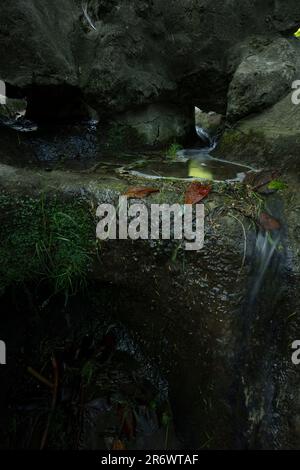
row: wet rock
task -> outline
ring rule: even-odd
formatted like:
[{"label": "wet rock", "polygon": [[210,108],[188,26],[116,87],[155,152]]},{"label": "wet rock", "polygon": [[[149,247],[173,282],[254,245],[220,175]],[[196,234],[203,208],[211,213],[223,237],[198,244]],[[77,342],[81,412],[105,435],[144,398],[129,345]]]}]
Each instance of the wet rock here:
[{"label": "wet rock", "polygon": [[6,98],[6,104],[4,105],[0,105],[0,119],[4,118],[5,119],[9,118],[10,119],[16,119],[20,117],[25,115],[27,106],[27,102],[26,100],[14,99]]},{"label": "wet rock", "polygon": [[223,116],[213,111],[211,111],[207,113],[204,112],[198,108],[196,108],[195,112],[195,116],[196,126],[197,126],[204,129],[210,136],[214,136],[218,134],[221,131],[224,118],[223,117]]},{"label": "wet rock", "polygon": [[137,131],[143,143],[147,145],[167,144],[175,140],[183,141],[187,138],[194,126],[194,111],[192,107],[180,107],[173,105],[158,104],[156,105],[151,105],[145,108],[127,112],[118,116],[117,124],[129,126]]}]

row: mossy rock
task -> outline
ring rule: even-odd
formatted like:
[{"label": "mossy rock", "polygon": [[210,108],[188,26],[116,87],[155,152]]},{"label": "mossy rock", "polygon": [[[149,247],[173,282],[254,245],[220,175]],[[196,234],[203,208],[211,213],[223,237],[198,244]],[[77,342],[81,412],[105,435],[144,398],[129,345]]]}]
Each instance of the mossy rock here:
[{"label": "mossy rock", "polygon": [[251,146],[256,146],[259,148],[263,149],[265,145],[265,138],[263,132],[250,130],[249,132],[243,132],[239,130],[227,130],[223,135],[219,144],[218,149],[219,153],[224,155],[237,154],[244,151]]},{"label": "mossy rock", "polygon": [[119,151],[130,150],[140,148],[147,145],[147,140],[144,134],[137,129],[132,126],[126,124],[112,123],[108,129],[107,133],[106,144],[106,149],[113,151]]}]

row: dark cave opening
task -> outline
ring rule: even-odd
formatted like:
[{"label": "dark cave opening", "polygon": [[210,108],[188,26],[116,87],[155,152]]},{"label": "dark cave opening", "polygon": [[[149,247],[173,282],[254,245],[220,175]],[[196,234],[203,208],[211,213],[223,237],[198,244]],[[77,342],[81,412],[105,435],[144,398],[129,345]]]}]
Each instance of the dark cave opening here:
[{"label": "dark cave opening", "polygon": [[84,101],[81,91],[76,87],[68,85],[49,85],[45,86],[39,85],[33,85],[25,89],[26,98],[28,102],[26,116],[27,118],[38,123],[41,122],[56,122],[60,121],[65,122],[71,122],[79,120],[88,119],[90,116],[91,111]]}]

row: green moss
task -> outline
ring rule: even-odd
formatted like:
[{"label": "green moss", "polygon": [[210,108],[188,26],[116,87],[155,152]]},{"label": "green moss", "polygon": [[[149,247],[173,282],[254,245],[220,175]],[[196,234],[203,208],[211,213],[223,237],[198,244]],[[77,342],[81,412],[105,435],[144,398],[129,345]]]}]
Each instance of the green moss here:
[{"label": "green moss", "polygon": [[138,132],[138,130],[128,125],[117,123],[113,123],[110,127],[107,134],[106,146],[108,150],[115,151],[138,148],[145,145],[146,139],[144,135]]},{"label": "green moss", "polygon": [[244,149],[250,144],[254,143],[263,147],[265,142],[264,135],[263,133],[258,131],[250,130],[246,133],[238,130],[227,130],[223,135],[220,142],[219,147],[220,152],[227,153],[233,149],[237,150],[238,149]]},{"label": "green moss", "polygon": [[91,264],[93,256],[96,252],[95,231],[95,224],[88,206],[83,200],[59,201],[55,198],[49,199],[45,196],[36,199],[28,196],[16,197],[1,193],[0,198],[0,215],[1,219],[0,236],[0,292],[10,285],[15,284],[35,281],[40,282],[47,281],[53,288],[54,293],[65,292],[66,296],[74,294],[78,289],[84,287]]}]

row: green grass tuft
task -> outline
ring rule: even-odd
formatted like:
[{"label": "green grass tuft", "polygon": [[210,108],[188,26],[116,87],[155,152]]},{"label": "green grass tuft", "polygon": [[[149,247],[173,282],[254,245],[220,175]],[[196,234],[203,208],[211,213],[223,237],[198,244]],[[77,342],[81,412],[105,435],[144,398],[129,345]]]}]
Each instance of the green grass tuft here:
[{"label": "green grass tuft", "polygon": [[182,146],[179,144],[175,142],[174,143],[170,145],[171,146],[167,149],[166,156],[169,158],[175,158],[177,155],[177,151],[178,153],[181,149],[182,151]]},{"label": "green grass tuft", "polygon": [[74,294],[85,286],[87,277],[96,248],[94,220],[87,204],[81,200],[60,201],[43,197],[35,199],[27,196],[17,198],[4,194],[0,194],[0,292],[10,285],[35,281],[40,282],[47,281],[52,287],[54,293],[64,292],[67,297]]}]

